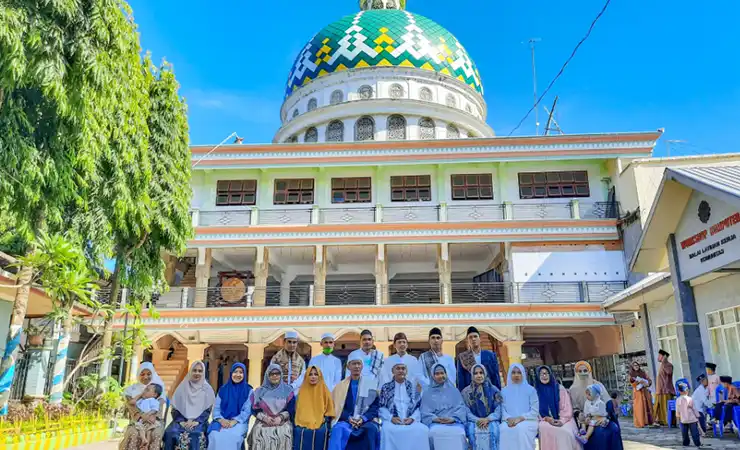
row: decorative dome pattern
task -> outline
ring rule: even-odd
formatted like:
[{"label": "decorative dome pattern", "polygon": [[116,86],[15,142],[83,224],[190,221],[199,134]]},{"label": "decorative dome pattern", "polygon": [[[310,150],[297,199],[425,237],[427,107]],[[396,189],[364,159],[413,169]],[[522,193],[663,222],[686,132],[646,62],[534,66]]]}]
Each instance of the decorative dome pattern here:
[{"label": "decorative dome pattern", "polygon": [[369,10],[345,17],[327,26],[312,38],[297,57],[289,76],[285,97],[315,79],[336,72],[352,69],[395,66],[424,69],[454,78],[474,89],[482,95],[483,89],[477,68],[465,49],[449,31],[425,17],[398,10]]}]

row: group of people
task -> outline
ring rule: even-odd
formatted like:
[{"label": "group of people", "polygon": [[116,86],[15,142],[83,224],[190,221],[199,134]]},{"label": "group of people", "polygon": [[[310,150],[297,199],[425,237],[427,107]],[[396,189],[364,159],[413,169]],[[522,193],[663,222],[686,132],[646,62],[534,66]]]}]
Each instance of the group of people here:
[{"label": "group of people", "polygon": [[[548,366],[537,367],[534,386],[529,383],[526,369],[520,364],[512,364],[508,369],[506,384],[502,389],[496,353],[481,349],[479,330],[469,327],[467,335],[469,350],[455,358],[442,352],[442,331],[434,327],[429,333],[430,349],[417,359],[408,353],[408,338],[402,333],[395,334],[393,345],[396,353],[388,358],[375,347],[372,333],[365,329],[361,334],[361,348],[349,354],[344,374],[339,359],[333,355],[334,337],[328,333],[321,337],[322,353],[312,357],[307,365],[297,354],[298,335],[292,332],[286,333],[283,347],[272,359],[264,374],[262,385],[254,389],[246,381],[246,367],[240,363],[232,365],[230,379],[216,394],[205,379],[205,365],[199,361],[193,363],[185,379],[177,388],[170,402],[172,421],[165,430],[163,417],[142,410],[144,399],[150,407],[166,402],[161,395],[156,399],[147,391],[164,391],[163,383],[150,363],[141,364],[138,382],[125,390],[131,419],[121,444],[121,450],[158,450],[163,442],[165,450],[241,450],[246,437],[250,450],[405,450],[412,446],[417,450],[534,450],[539,435],[540,450],[622,450],[621,435],[617,418],[604,387],[593,379],[590,365],[583,361],[576,365],[576,379],[569,391],[564,389]],[[149,389],[156,384],[162,389]]]},{"label": "group of people", "polygon": [[668,402],[675,399],[677,423],[681,423],[683,445],[690,445],[690,437],[696,446],[701,446],[700,437],[705,434],[712,423],[720,421],[724,414],[724,422],[717,424],[732,432],[733,409],[740,404],[740,389],[733,385],[732,376],[718,376],[716,372],[717,365],[710,362],[705,363],[706,372],[699,375],[696,379],[697,387],[693,391],[687,382],[681,380],[674,385],[673,374],[673,366],[669,359],[671,354],[661,349],[658,356],[659,369],[655,386],[655,402],[654,406],[650,388],[654,385],[646,372],[637,361],[632,361],[629,373],[629,379],[633,389],[633,410],[634,426],[639,427],[667,425],[669,413]]}]

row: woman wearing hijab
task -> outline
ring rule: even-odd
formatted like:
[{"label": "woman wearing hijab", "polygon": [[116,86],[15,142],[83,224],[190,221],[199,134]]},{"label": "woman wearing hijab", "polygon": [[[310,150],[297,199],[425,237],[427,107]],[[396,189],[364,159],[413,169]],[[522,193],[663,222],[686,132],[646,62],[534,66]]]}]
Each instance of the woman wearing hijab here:
[{"label": "woman wearing hijab", "polygon": [[249,450],[293,450],[293,427],[291,419],[295,411],[295,401],[293,388],[283,380],[281,366],[274,363],[269,365],[265,373],[262,386],[256,389],[252,396],[251,408],[256,420],[248,438]]},{"label": "woman wearing hijab", "polygon": [[213,412],[213,420],[208,429],[208,450],[241,450],[248,430],[248,421],[251,414],[251,405],[249,398],[252,392],[252,388],[246,381],[246,365],[236,362],[231,367],[229,382],[221,387],[215,400]]},{"label": "woman wearing hijab", "polygon": [[542,366],[537,369],[536,389],[539,405],[539,428],[540,450],[580,450],[580,445],[574,436],[579,430],[573,417],[573,410],[569,393],[564,387],[557,382],[550,367]]},{"label": "woman wearing hijab", "polygon": [[335,415],[334,404],[322,373],[318,366],[311,365],[306,372],[306,381],[302,385],[296,402],[295,425],[293,433],[293,450],[327,450],[329,438],[329,424]]},{"label": "woman wearing hijab", "polygon": [[572,400],[572,404],[577,422],[580,421],[579,414],[583,410],[586,400],[586,389],[594,383],[600,387],[601,394],[601,398],[605,403],[609,400],[609,396],[604,385],[597,381],[593,378],[591,365],[585,361],[578,361],[575,366],[575,378],[569,390],[570,395]]},{"label": "woman wearing hijab", "polygon": [[497,450],[499,446],[499,429],[501,418],[501,405],[502,399],[499,389],[494,386],[487,375],[485,367],[481,364],[474,364],[471,370],[472,376],[471,384],[462,391],[462,397],[468,409],[467,420],[467,435],[473,450]]},{"label": "woman wearing hijab", "polygon": [[503,402],[502,407],[502,422],[500,428],[500,447],[507,450],[535,450],[535,440],[538,430],[539,402],[537,391],[527,383],[525,368],[520,364],[512,364],[509,369],[507,377],[507,385],[502,391]]},{"label": "woman wearing hijab", "polygon": [[461,395],[457,388],[448,382],[447,372],[444,365],[437,363],[432,367],[432,379],[428,388],[423,391],[421,403],[421,421],[430,428],[429,436],[431,447],[435,450],[467,450],[467,444],[465,429],[465,424],[467,420],[467,411]]},{"label": "woman wearing hijab", "polygon": [[[130,422],[119,445],[119,450],[142,450],[142,447],[148,450],[159,450],[161,443],[164,430],[164,422],[161,416],[147,420],[153,421],[152,425],[157,425],[151,432],[151,440],[146,444],[140,441],[140,436],[135,427],[136,423],[139,418],[139,411],[136,405],[148,384],[158,384],[165,390],[164,383],[158,375],[153,365],[149,362],[144,362],[139,368],[137,378],[138,382],[128,387],[124,391],[126,405],[129,416]],[[165,396],[163,394],[159,400],[163,406],[166,401]]]},{"label": "woman wearing hijab", "polygon": [[652,425],[654,421],[652,415],[653,408],[652,401],[652,396],[648,388],[653,384],[647,373],[640,367],[639,361],[633,360],[630,367],[629,376],[629,381],[633,388],[633,422],[635,427],[640,428]]},{"label": "woman wearing hijab", "polygon": [[[607,426],[595,426],[592,434],[588,440],[583,446],[583,450],[623,450],[623,445],[620,428],[618,424],[609,420]],[[596,397],[602,398],[606,391],[598,384],[594,384],[586,388],[591,391],[592,395]]]},{"label": "woman wearing hijab", "polygon": [[205,366],[203,362],[197,361],[192,364],[188,374],[176,389],[171,402],[171,411],[172,421],[165,431],[164,450],[202,450],[207,448],[207,438],[208,420],[215,401],[215,394],[211,386],[205,381]]}]

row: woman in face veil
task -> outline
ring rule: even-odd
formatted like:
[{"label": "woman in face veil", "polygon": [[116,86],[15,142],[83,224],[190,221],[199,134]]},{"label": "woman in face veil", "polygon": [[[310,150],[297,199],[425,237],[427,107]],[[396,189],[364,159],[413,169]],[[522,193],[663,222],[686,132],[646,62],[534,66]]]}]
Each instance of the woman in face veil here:
[{"label": "woman in face veil", "polygon": [[293,388],[283,381],[281,366],[277,364],[270,364],[264,375],[263,384],[254,391],[252,398],[252,413],[256,418],[255,424],[249,434],[248,441],[250,450],[293,450],[293,429],[292,418],[295,412],[295,400]]},{"label": "woman in face veil", "polygon": [[502,409],[502,422],[500,428],[500,445],[502,449],[513,450],[535,450],[535,440],[538,430],[539,402],[537,391],[526,381],[526,371],[521,364],[512,364],[509,368],[506,387],[502,391],[503,402]]}]

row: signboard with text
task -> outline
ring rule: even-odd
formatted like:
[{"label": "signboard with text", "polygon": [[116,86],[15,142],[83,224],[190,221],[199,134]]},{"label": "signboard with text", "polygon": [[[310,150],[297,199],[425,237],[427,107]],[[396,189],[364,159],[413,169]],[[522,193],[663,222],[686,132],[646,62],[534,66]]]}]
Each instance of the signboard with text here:
[{"label": "signboard with text", "polygon": [[676,230],[676,241],[681,280],[686,281],[716,270],[740,260],[740,214],[736,207],[695,191],[692,195]]}]

